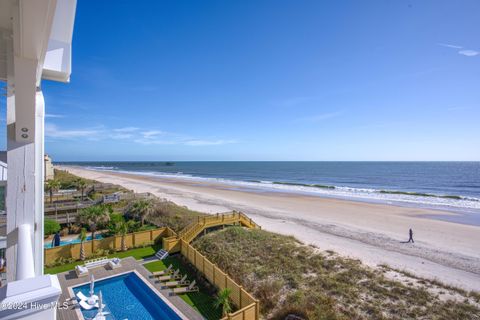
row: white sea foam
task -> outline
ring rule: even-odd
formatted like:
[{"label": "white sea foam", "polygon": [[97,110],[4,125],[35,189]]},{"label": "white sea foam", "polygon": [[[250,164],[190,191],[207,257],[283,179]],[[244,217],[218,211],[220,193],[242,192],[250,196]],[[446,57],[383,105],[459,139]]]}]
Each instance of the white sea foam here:
[{"label": "white sea foam", "polygon": [[118,169],[118,167],[108,166],[86,166],[85,168],[87,169],[101,171],[117,171]]}]

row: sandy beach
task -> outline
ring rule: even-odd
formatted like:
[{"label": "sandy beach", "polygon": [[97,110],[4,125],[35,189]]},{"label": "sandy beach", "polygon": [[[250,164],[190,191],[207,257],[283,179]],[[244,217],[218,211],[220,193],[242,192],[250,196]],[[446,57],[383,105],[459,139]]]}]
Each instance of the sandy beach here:
[{"label": "sandy beach", "polygon": [[[230,211],[234,209],[245,213],[267,230],[293,236],[308,244],[312,244],[323,250],[332,250],[342,255],[358,259],[371,266],[383,264],[413,273],[418,276],[434,279],[469,290],[480,290],[480,227],[437,220],[429,217],[440,215],[453,215],[454,213],[416,208],[342,200],[289,193],[253,190],[214,182],[201,182],[185,179],[152,177],[140,175],[88,170],[83,168],[62,166],[57,168],[67,170],[76,175],[103,182],[118,184],[137,192],[149,192],[194,210],[210,213]],[[415,243],[401,243],[407,240],[409,227],[414,230]]]}]

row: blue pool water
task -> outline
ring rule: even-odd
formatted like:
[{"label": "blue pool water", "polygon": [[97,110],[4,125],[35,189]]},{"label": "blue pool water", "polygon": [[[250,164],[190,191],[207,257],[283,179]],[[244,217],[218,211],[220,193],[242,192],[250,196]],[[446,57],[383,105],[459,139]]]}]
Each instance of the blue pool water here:
[{"label": "blue pool water", "polygon": [[[102,291],[103,300],[106,307],[104,311],[111,313],[106,316],[108,320],[148,320],[152,319],[171,320],[180,320],[181,318],[154,292],[133,272],[103,280],[96,281],[94,290],[97,295],[100,290]],[[90,285],[86,284],[78,287],[73,288],[75,295],[79,290],[88,297]],[[81,310],[85,319],[92,319],[96,314],[99,309],[93,309],[89,311]]]},{"label": "blue pool water", "polygon": [[[66,240],[61,240],[60,242],[60,246],[68,245],[71,244],[80,243],[80,239],[76,238],[72,239]],[[44,245],[45,248],[52,248],[52,243],[50,240],[48,243],[47,241]],[[103,239],[103,236],[100,234],[98,234],[94,236],[96,240]],[[92,237],[88,235],[86,241],[88,241],[92,240]]]}]

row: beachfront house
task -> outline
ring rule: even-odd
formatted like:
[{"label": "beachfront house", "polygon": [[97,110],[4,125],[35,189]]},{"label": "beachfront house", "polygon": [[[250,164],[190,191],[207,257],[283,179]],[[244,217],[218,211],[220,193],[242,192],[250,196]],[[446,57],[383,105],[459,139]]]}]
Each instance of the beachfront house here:
[{"label": "beachfront house", "polygon": [[7,156],[8,174],[6,188],[6,278],[0,289],[0,319],[56,319],[55,304],[62,292],[56,275],[43,275],[43,236],[44,156],[44,125],[45,103],[41,86],[42,79],[64,82],[69,82],[71,67],[71,45],[76,5],[76,0],[1,0],[0,5],[0,79],[6,103],[7,141]]}]

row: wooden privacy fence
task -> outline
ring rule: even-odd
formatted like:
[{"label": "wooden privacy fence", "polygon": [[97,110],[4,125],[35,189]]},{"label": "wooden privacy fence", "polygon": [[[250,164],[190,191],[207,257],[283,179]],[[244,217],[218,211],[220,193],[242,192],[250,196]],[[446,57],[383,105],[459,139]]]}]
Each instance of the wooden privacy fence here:
[{"label": "wooden privacy fence", "polygon": [[[174,231],[167,227],[162,227],[162,228],[132,233],[125,235],[125,243],[128,249],[129,248],[150,244],[158,240],[159,238],[168,237],[175,235]],[[45,264],[51,263],[61,258],[66,259],[73,259],[77,260],[80,259],[80,252],[81,244],[79,243],[70,244],[51,248],[46,248],[44,251],[44,258]],[[100,249],[117,251],[121,250],[121,242],[122,236],[118,235],[96,240],[85,241],[83,244],[86,257],[93,255],[95,251]]]},{"label": "wooden privacy fence", "polygon": [[181,248],[181,254],[204,275],[209,282],[214,285],[220,290],[227,288],[231,290],[230,298],[235,305],[239,308],[239,310],[226,316],[226,317],[221,320],[259,320],[259,302],[225,273],[206,258],[192,246],[184,240],[181,240],[180,244]]}]

